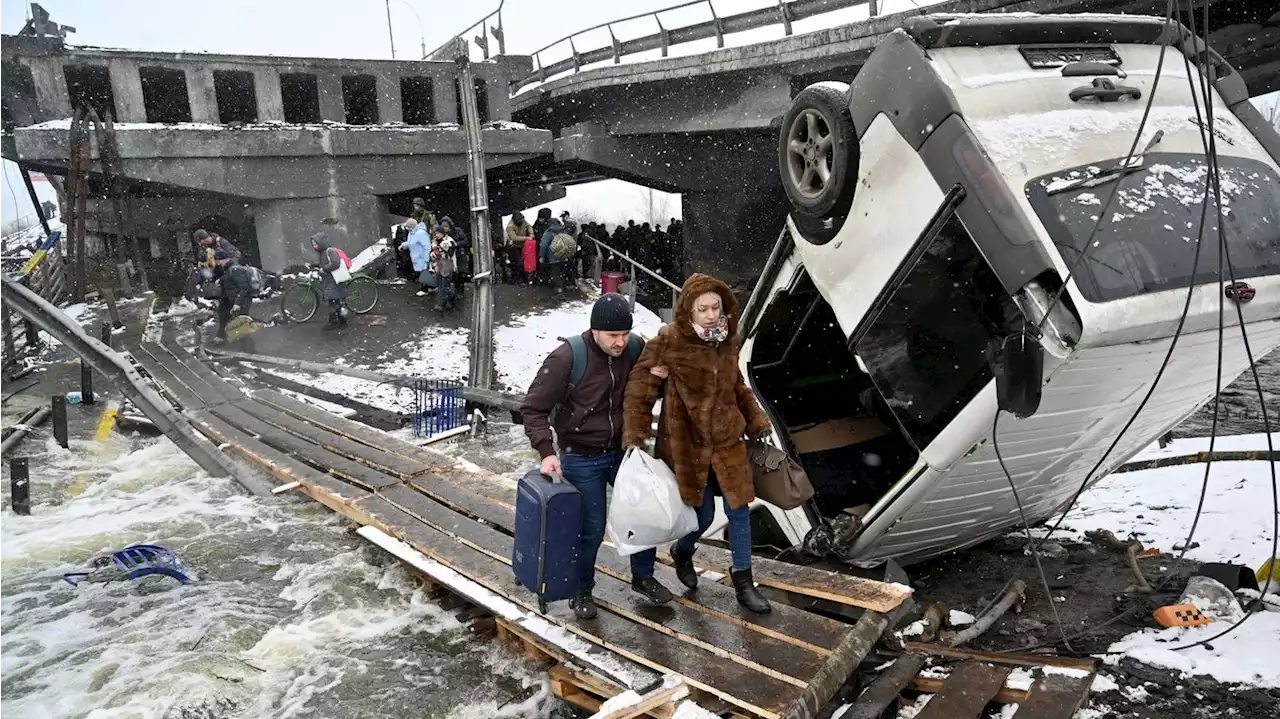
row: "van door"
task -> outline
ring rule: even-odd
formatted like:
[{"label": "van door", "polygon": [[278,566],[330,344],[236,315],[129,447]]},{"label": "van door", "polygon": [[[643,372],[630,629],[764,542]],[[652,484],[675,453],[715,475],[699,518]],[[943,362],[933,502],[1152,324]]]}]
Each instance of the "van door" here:
[{"label": "van door", "polygon": [[874,120],[860,139],[860,158],[858,184],[847,220],[832,241],[817,245],[797,235],[797,250],[817,289],[832,308],[846,336],[851,335],[929,223],[933,209],[941,204],[943,193],[929,169],[915,149],[903,137],[883,113]]}]

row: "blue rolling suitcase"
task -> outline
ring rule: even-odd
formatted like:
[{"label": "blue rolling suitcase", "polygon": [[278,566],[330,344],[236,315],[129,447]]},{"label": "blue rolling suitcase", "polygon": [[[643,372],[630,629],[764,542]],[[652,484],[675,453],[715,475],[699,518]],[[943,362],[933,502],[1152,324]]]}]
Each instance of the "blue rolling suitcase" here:
[{"label": "blue rolling suitcase", "polygon": [[539,608],[544,614],[548,602],[571,598],[579,591],[578,569],[581,531],[581,496],[574,486],[566,482],[555,482],[536,469],[523,476],[518,484],[514,545],[512,563],[517,582],[538,595]]}]

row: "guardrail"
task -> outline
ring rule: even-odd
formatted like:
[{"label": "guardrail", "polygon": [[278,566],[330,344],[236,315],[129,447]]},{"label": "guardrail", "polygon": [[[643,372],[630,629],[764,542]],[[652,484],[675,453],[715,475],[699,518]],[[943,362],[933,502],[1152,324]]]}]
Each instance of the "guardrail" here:
[{"label": "guardrail", "polygon": [[56,307],[19,282],[3,278],[4,305],[34,323],[42,330],[58,340],[82,358],[95,370],[107,378],[163,433],[210,475],[231,477],[251,492],[263,496],[271,496],[270,487],[260,479],[237,470],[232,461],[205,438],[197,434],[188,421],[158,394],[125,359],[98,340],[85,334],[81,327]]},{"label": "guardrail", "polygon": [[[488,35],[484,31],[490,32],[497,41],[497,55],[505,55],[505,37],[501,13],[505,0],[500,0],[497,8],[451,38],[431,52],[424,55],[424,60],[439,61],[451,61],[455,59],[454,55],[456,44],[460,39],[468,49],[471,44],[463,37],[478,27],[482,28],[481,34],[475,36],[472,40],[482,51],[484,60],[490,59]],[[488,21],[496,18],[496,26],[489,27]]]},{"label": "guardrail", "polygon": [[[632,283],[632,291],[628,298],[631,310],[634,312],[636,301],[637,288],[635,284],[636,273],[637,269],[645,273],[670,289],[672,293],[672,301],[670,309],[674,312],[678,306],[682,288],[623,252],[614,248],[602,241],[587,235],[579,235],[595,243],[597,247],[597,258],[603,259],[602,249],[609,252],[630,264],[632,269],[630,276]],[[599,281],[603,262],[597,262],[594,271],[595,279]]]},{"label": "guardrail", "polygon": [[[870,17],[878,14],[880,0],[775,0],[777,5],[722,17],[716,12],[712,0],[692,0],[655,11],[643,13],[593,26],[560,39],[534,52],[535,68],[529,75],[512,83],[513,94],[525,85],[571,70],[577,72],[585,65],[611,59],[614,64],[620,64],[622,56],[659,49],[663,57],[668,57],[669,47],[714,37],[718,47],[724,47],[724,35],[778,24],[782,24],[786,37],[793,34],[793,23],[811,17],[858,5],[868,5]],[[712,16],[710,20],[675,28],[664,27],[660,14],[702,5],[706,5]],[[656,33],[628,40],[618,40],[613,26],[651,16],[659,29]],[[574,39],[601,29],[607,30],[611,41],[607,46],[580,52]],[[570,57],[548,65],[543,62],[543,53],[566,43],[570,46]]]}]

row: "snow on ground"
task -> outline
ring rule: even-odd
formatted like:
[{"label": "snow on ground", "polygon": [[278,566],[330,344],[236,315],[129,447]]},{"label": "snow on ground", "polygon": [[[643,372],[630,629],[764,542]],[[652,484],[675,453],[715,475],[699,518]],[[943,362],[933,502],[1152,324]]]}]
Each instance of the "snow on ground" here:
[{"label": "snow on ground", "polygon": [[[1107,528],[1122,538],[1132,532],[1147,546],[1171,552],[1185,541],[1193,519],[1205,471],[1204,463],[1111,475],[1085,492],[1063,522],[1070,534],[1096,528]],[[1174,650],[1216,635],[1231,625],[1223,621],[1193,628],[1146,629],[1130,634],[1112,645],[1109,649],[1150,665],[1189,675],[1209,675],[1219,681],[1280,688],[1280,663],[1260,659],[1275,656],[1280,647],[1280,612],[1256,612],[1238,629],[1205,645],[1180,651]],[[1243,564],[1256,569],[1271,555],[1275,516],[1273,507],[1271,463],[1264,461],[1216,462],[1210,466],[1209,483],[1203,511],[1187,557],[1199,561],[1217,561]],[[1137,459],[1185,455],[1208,449],[1208,437],[1176,441],[1164,449],[1149,447]],[[1218,438],[1214,449],[1229,450],[1266,449],[1267,436],[1255,434]],[[1106,660],[1115,665],[1122,655],[1110,655]],[[1272,434],[1272,444],[1280,444],[1280,435]]]},{"label": "snow on ground", "polygon": [[[581,333],[588,327],[593,300],[583,299],[568,302],[555,309],[514,318],[510,323],[495,328],[495,358],[496,368],[503,382],[513,390],[522,393],[529,386],[546,356],[560,343],[558,338]],[[661,318],[641,305],[637,305],[634,314],[634,330],[646,338],[654,337],[662,325]]]},{"label": "snow on ground", "polygon": [[[1133,532],[1144,545],[1168,552],[1183,544],[1193,521],[1206,464],[1192,464],[1110,475],[1089,489],[1066,516],[1063,530],[1068,536],[1097,528],[1111,529],[1121,538]],[[1271,473],[1268,461],[1246,461],[1242,462],[1216,462],[1211,465],[1206,501],[1193,542],[1201,545],[1188,551],[1188,558],[1200,561],[1232,561],[1258,568],[1270,555],[1273,530]],[[1148,449],[1138,456],[1148,458],[1167,453],[1172,457],[1207,449],[1208,439],[1177,440],[1164,450]],[[1223,449],[1266,449],[1266,435],[1255,434],[1218,438],[1217,447]],[[1280,434],[1272,434],[1272,442],[1280,446]]]},{"label": "snow on ground", "polygon": [[[506,391],[522,394],[532,381],[545,357],[559,344],[559,337],[580,333],[588,327],[593,299],[570,300],[557,308],[518,316],[507,323],[495,327],[495,362],[498,378]],[[374,362],[358,367],[399,378],[459,379],[466,381],[469,364],[469,329],[429,326],[423,328],[413,339],[387,350]],[[269,373],[393,411],[412,412],[414,403],[414,392],[406,387],[373,382],[340,375],[297,372],[273,367],[260,367]],[[654,336],[662,325],[661,319],[645,307],[637,305],[634,316],[636,332],[647,338]]]}]

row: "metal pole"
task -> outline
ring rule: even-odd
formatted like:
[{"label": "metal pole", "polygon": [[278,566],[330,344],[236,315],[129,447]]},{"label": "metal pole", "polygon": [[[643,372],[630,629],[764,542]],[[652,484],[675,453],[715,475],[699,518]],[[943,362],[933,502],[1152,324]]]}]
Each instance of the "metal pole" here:
[{"label": "metal pole", "polygon": [[392,23],[389,5],[390,0],[386,0],[386,9],[388,29],[392,60],[396,59],[394,43],[394,36],[392,30]]},{"label": "metal pole", "polygon": [[471,386],[483,389],[491,389],[493,380],[493,257],[488,212],[487,184],[478,108],[471,63],[466,43],[458,38],[454,50],[459,73],[463,128],[467,141],[468,173],[474,260],[473,282],[474,290],[469,376]]},{"label": "metal pole", "polygon": [[28,457],[12,457],[9,462],[11,481],[11,503],[13,511],[19,515],[27,515],[31,514],[29,491],[30,487],[29,476]]},{"label": "metal pole", "polygon": [[20,168],[23,179],[36,213],[46,237],[52,233],[31,179],[29,170],[24,167]]},{"label": "metal pole", "polygon": [[69,447],[68,440],[67,415],[67,410],[66,399],[64,395],[54,395],[52,398],[52,416],[53,432],[55,439],[59,445],[65,449]]},{"label": "metal pole", "polygon": [[86,360],[81,358],[81,392],[83,405],[95,405],[95,400],[93,385],[92,368]]}]

